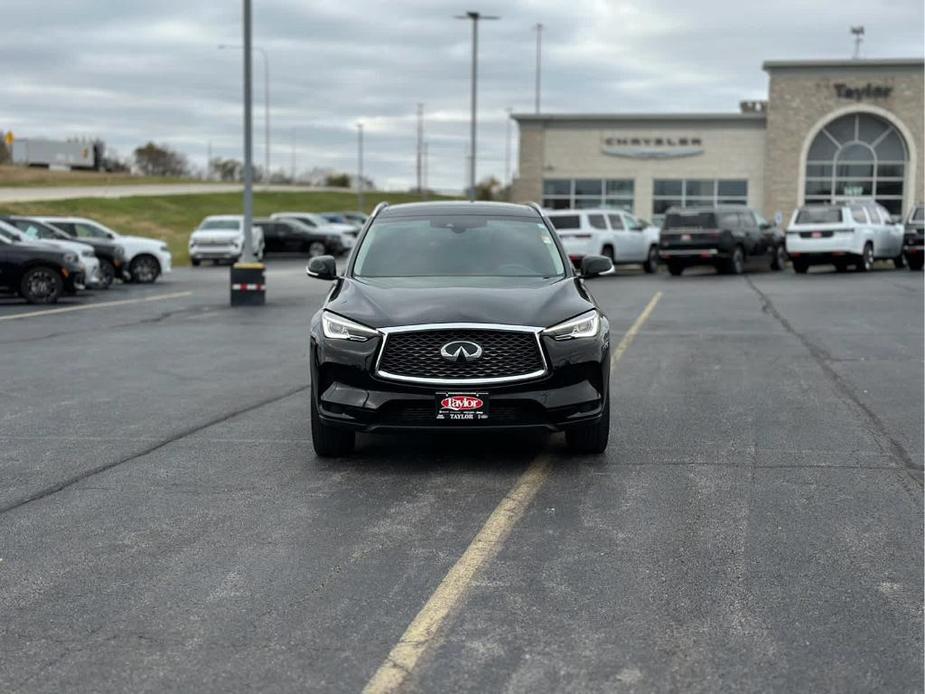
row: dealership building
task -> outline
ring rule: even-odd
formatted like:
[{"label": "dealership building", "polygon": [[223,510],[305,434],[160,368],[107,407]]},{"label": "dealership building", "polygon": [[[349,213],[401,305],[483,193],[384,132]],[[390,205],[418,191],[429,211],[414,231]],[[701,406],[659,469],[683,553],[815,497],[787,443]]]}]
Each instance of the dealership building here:
[{"label": "dealership building", "polygon": [[895,214],[904,214],[914,203],[923,201],[924,130],[923,59],[861,60],[767,61],[763,66],[769,77],[768,101],[741,102],[739,113],[641,114],[514,114],[520,133],[518,177],[514,180],[513,199],[541,201],[547,208],[623,207],[644,218],[660,219],[667,207],[726,203],[747,204],[773,219],[779,212],[785,220],[800,204],[830,202],[851,198],[874,198]]}]

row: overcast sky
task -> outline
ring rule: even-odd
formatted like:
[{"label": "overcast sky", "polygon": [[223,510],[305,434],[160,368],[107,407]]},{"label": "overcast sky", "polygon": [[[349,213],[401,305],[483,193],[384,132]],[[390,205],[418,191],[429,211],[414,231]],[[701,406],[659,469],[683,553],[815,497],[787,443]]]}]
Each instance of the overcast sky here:
[{"label": "overcast sky", "polygon": [[[865,25],[864,57],[921,57],[923,52],[923,0],[716,0],[529,0],[473,3],[414,0],[254,0],[254,42],[271,54],[272,168],[290,169],[293,138],[299,171],[317,166],[356,170],[355,124],[362,120],[366,129],[366,170],[380,188],[405,188],[415,183],[415,104],[424,102],[432,187],[458,190],[463,185],[468,137],[470,24],[452,17],[469,9],[502,16],[500,20],[480,25],[479,177],[504,174],[506,110],[533,111],[535,22],[543,22],[543,111],[555,112],[737,111],[739,100],[766,98],[767,78],[760,65],[764,59],[848,58],[853,49],[849,25]],[[218,43],[241,44],[240,0],[3,0],[3,40],[0,44],[0,130],[12,129],[18,137],[98,136],[124,156],[147,140],[169,143],[203,166],[210,141],[214,155],[241,157],[241,57],[238,50],[217,50]],[[263,65],[255,54],[255,162],[263,162]]]}]

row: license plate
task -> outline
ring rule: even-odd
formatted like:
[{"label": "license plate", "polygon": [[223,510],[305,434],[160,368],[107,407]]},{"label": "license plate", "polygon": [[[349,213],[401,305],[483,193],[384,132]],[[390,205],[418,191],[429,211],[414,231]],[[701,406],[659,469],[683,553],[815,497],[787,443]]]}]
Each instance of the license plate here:
[{"label": "license plate", "polygon": [[473,422],[487,420],[489,415],[488,404],[488,394],[475,392],[438,392],[435,397],[436,411],[436,417],[437,421],[454,422]]},{"label": "license plate", "polygon": [[820,232],[812,232],[811,234],[811,238],[822,238],[823,234]]},{"label": "license plate", "polygon": [[691,241],[691,237],[692,238],[690,234],[682,234],[680,238],[683,241]]}]

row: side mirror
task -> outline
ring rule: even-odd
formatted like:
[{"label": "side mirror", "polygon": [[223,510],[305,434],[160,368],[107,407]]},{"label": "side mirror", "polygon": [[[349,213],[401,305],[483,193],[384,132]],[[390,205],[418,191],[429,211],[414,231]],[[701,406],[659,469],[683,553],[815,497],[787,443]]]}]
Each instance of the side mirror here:
[{"label": "side mirror", "polygon": [[311,277],[323,280],[334,280],[337,276],[336,262],[333,256],[327,255],[321,255],[311,259],[306,269],[306,274]]},{"label": "side mirror", "polygon": [[902,223],[902,218],[900,215],[892,214],[894,215],[890,215],[890,219],[891,223],[895,224],[899,224]]},{"label": "side mirror", "polygon": [[607,272],[613,269],[613,264],[610,258],[594,255],[584,256],[581,262],[580,275],[583,278],[591,278]]},{"label": "side mirror", "polygon": [[759,225],[759,229],[763,231],[768,230],[772,228],[772,224],[765,222]]}]

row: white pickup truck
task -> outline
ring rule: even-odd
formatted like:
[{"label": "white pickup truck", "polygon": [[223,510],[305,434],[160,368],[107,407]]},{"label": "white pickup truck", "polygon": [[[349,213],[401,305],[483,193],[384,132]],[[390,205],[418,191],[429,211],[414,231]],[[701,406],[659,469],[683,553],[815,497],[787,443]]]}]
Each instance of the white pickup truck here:
[{"label": "white pickup truck", "polygon": [[[244,250],[244,219],[242,215],[213,215],[205,218],[191,235],[189,241],[189,253],[192,266],[198,266],[204,260],[237,262]],[[258,261],[263,259],[265,243],[263,231],[259,225],[252,225],[251,240],[251,251]]]},{"label": "white pickup truck", "polygon": [[626,211],[609,209],[574,209],[549,211],[545,213],[555,229],[568,256],[577,267],[583,257],[589,255],[600,255],[610,258],[614,265],[641,264],[646,273],[653,273],[657,271],[659,259],[659,229],[643,221]]}]

